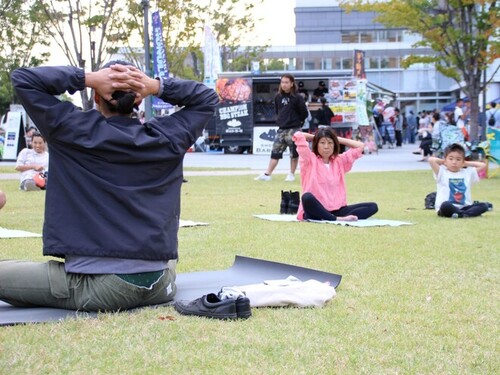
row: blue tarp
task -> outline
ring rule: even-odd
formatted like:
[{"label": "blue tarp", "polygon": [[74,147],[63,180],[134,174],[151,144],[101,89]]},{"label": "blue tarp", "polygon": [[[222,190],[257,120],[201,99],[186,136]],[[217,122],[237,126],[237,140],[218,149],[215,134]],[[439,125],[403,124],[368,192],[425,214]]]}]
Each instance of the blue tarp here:
[{"label": "blue tarp", "polygon": [[[442,107],[441,111],[444,112],[452,112],[455,110],[456,106],[456,101],[454,101]],[[463,102],[467,102],[470,100],[466,97],[462,99],[465,101]]]},{"label": "blue tarp", "polygon": [[[441,111],[444,112],[451,112],[455,110],[456,105],[456,101],[454,101],[442,107]],[[494,100],[487,103],[489,103],[493,102],[497,104],[500,104],[500,97],[499,97]],[[464,102],[468,102],[469,100],[466,96],[464,99]]]}]

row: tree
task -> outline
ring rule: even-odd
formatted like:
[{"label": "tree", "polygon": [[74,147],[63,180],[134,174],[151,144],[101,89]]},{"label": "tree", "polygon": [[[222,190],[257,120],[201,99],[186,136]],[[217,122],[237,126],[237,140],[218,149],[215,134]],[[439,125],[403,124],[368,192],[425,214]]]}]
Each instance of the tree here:
[{"label": "tree", "polygon": [[[201,79],[201,73],[197,61],[200,55],[200,49],[196,39],[197,31],[202,27],[202,9],[196,0],[158,0],[155,5],[159,10],[162,22],[163,36],[167,53],[167,59],[169,67],[169,72],[174,76],[190,79]],[[132,41],[138,40],[137,36],[142,37],[144,32],[143,23],[143,9],[135,0],[128,0],[128,7],[130,15],[128,20],[123,23],[123,31],[134,37],[128,40]],[[143,50],[134,49],[127,45],[128,57],[140,63],[139,67],[144,65]],[[191,58],[191,65],[185,62]]]},{"label": "tree", "polygon": [[[119,1],[115,0],[74,1],[70,0],[37,0],[37,4],[43,11],[43,20],[46,24],[47,31],[66,57],[71,65],[84,69],[97,70],[103,63],[115,46],[127,40],[128,35],[121,30],[121,21],[127,18],[126,14]],[[93,105],[90,92],[86,89],[80,92],[83,109],[88,111]]]},{"label": "tree", "polygon": [[[170,73],[178,77],[201,80],[203,76],[203,53],[201,47],[201,42],[205,24],[210,25],[221,48],[223,70],[246,67],[250,66],[251,61],[260,60],[263,51],[262,47],[247,47],[243,53],[239,50],[241,36],[250,33],[256,24],[252,16],[252,11],[255,5],[261,3],[262,0],[253,1],[249,0],[212,0],[203,2],[199,0],[158,0],[156,4],[162,19],[163,33]],[[128,0],[128,7],[130,16],[122,25],[122,31],[131,36],[130,40],[138,40],[143,34],[143,11],[137,1]],[[126,57],[136,62],[144,61],[140,54],[144,52],[136,48],[126,47]]]},{"label": "tree", "polygon": [[499,56],[500,45],[499,41],[500,19],[497,1],[473,0],[392,0],[381,2],[371,2],[367,0],[357,0],[344,2],[343,6],[348,10],[367,11],[376,11],[379,15],[375,20],[389,27],[403,28],[413,33],[421,35],[422,40],[414,45],[428,47],[436,51],[436,56],[427,56],[411,55],[403,61],[405,67],[418,63],[433,64],[438,71],[456,81],[460,88],[469,98],[471,103],[470,122],[471,139],[476,140],[478,136],[479,98],[480,92],[484,90],[498,70],[485,82],[483,78],[483,73]]},{"label": "tree", "polygon": [[18,0],[0,0],[0,39],[3,43],[0,43],[0,113],[5,112],[9,107],[11,103],[16,103],[16,100],[10,79],[11,73],[16,69],[23,66],[37,66],[44,62],[48,56],[48,53],[42,51],[38,56],[34,56],[34,47],[37,45],[42,47],[47,46],[46,37],[43,26],[39,21],[39,9],[33,2],[29,2]]},{"label": "tree", "polygon": [[257,6],[262,3],[262,0],[216,0],[214,5],[211,0],[207,10],[209,15],[209,19],[215,36],[220,46],[223,71],[232,70],[231,62],[237,62],[237,67],[246,66],[250,66],[251,62],[257,60],[261,59],[263,47],[246,47],[242,57],[239,49],[241,46],[241,37],[252,32],[255,26],[255,20],[252,15],[253,9]]}]

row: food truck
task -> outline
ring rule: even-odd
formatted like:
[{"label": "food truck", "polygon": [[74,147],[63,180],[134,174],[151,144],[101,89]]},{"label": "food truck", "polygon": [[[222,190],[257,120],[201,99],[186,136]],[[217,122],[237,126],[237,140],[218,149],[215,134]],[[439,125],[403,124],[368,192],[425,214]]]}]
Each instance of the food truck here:
[{"label": "food truck", "polygon": [[[225,153],[240,153],[269,154],[272,143],[277,130],[274,103],[274,98],[278,91],[280,79],[285,72],[273,72],[257,74],[241,72],[224,72],[219,75],[215,85],[220,101],[213,120],[207,128],[210,148],[223,149]],[[321,103],[314,100],[313,93],[321,81],[328,90],[324,95],[334,114],[331,125],[340,132],[351,129],[359,124],[368,124],[368,118],[366,108],[366,101],[377,98],[381,95],[394,94],[389,91],[350,76],[328,71],[313,72],[307,71],[291,71],[295,78],[297,86],[306,96],[309,110],[314,118],[315,112],[320,108]]]}]

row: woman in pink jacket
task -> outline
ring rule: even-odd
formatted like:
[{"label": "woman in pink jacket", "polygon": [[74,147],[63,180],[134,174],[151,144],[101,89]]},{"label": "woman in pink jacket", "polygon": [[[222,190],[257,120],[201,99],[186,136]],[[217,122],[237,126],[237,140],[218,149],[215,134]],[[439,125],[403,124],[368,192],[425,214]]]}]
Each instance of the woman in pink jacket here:
[{"label": "woman in pink jacket", "polygon": [[[345,174],[350,171],[355,161],[362,156],[364,146],[362,142],[336,136],[330,127],[323,127],[318,129],[315,135],[300,132],[296,132],[293,137],[298,152],[302,187],[302,197],[297,216],[298,220],[355,221],[359,219],[367,219],[379,211],[376,203],[370,202],[347,205],[345,182]],[[346,146],[350,149],[340,155],[340,145]],[[309,147],[308,141],[312,141],[312,151]]]}]

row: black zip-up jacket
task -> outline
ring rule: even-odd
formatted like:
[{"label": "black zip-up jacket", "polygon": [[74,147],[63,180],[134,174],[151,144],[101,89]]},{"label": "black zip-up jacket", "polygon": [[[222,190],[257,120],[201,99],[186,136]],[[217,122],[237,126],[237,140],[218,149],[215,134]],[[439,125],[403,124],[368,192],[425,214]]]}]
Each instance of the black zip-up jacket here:
[{"label": "black zip-up jacket", "polygon": [[275,98],[275,108],[277,117],[276,124],[281,129],[300,128],[304,122],[308,115],[307,107],[303,98],[300,94],[282,94],[278,93]]},{"label": "black zip-up jacket", "polygon": [[69,255],[154,260],[177,259],[177,236],[180,211],[180,193],[183,175],[182,167],[183,157],[214,113],[219,98],[214,91],[197,82],[168,78],[163,81],[162,100],[185,108],[169,116],[154,118],[143,125],[138,119],[123,116],[105,117],[96,110],[83,112],[70,102],[63,102],[54,97],[67,91],[71,94],[85,88],[85,72],[75,67],[40,67],[17,69],[11,77],[17,96],[49,145],[50,174],[46,194],[43,236],[44,255],[63,257]]}]

